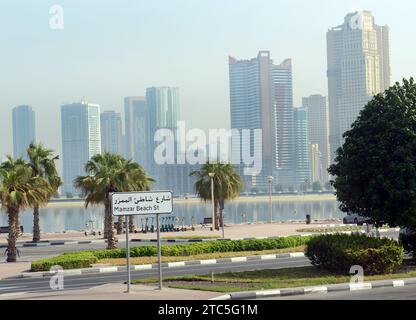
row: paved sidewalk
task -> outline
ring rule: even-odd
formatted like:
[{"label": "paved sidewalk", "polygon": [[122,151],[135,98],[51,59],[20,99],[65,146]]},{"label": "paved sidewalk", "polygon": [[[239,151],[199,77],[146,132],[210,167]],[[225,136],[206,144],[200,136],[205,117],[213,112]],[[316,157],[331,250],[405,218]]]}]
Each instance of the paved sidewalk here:
[{"label": "paved sidewalk", "polygon": [[[294,235],[299,235],[298,229],[314,227],[318,227],[322,225],[335,224],[342,224],[340,220],[324,221],[314,222],[308,225],[303,221],[278,223],[278,222],[271,224],[264,223],[236,224],[226,225],[225,230],[225,238],[231,238],[267,237],[272,237]],[[42,235],[42,241],[58,242],[67,241],[84,241],[103,240],[103,236],[85,236],[83,232],[72,231],[63,233],[46,233]],[[200,226],[196,226],[195,231],[175,232],[166,232],[162,233],[162,238],[189,237],[191,238],[196,236],[201,237],[222,237],[222,230],[211,231],[209,227],[203,228]],[[134,233],[130,235],[130,239],[156,239],[156,233]],[[17,240],[19,244],[30,242],[32,238],[31,234],[25,234]],[[7,245],[7,235],[0,235],[0,245]],[[120,241],[124,241],[126,235],[120,235],[116,236]]]},{"label": "paved sidewalk", "polygon": [[0,279],[19,276],[24,272],[25,272],[29,271],[31,266],[31,262],[20,262],[12,263],[0,262]]},{"label": "paved sidewalk", "polygon": [[126,285],[120,284],[107,284],[89,289],[81,290],[50,291],[42,293],[29,293],[5,295],[0,295],[0,299],[35,300],[207,300],[216,297],[220,293],[166,288],[161,291],[154,286],[136,285],[132,285],[130,294],[126,293]]}]

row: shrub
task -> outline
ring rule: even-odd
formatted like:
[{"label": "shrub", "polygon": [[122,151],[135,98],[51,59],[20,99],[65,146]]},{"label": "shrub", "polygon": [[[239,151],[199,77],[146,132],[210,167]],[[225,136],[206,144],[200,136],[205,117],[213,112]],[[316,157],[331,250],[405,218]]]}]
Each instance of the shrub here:
[{"label": "shrub", "polygon": [[349,274],[350,266],[357,265],[362,266],[366,275],[391,273],[402,264],[403,258],[403,250],[401,246],[393,240],[387,239],[381,239],[373,237],[369,237],[363,234],[354,234],[350,235],[342,234],[318,235],[311,239],[308,244],[305,253],[313,265],[338,273]]},{"label": "shrub", "polygon": [[[240,240],[232,240],[201,242],[188,244],[174,245],[165,245],[161,247],[162,256],[186,256],[210,253],[221,252],[256,251],[295,247],[307,244],[312,237],[291,236],[292,237],[264,239]],[[109,259],[124,258],[126,255],[126,249],[119,249],[86,251],[75,253],[67,253],[51,258],[36,261],[32,263],[32,271],[48,271],[52,265],[60,265],[65,269],[80,268],[87,267],[101,259]],[[157,246],[139,246],[130,248],[130,257],[157,256]]]},{"label": "shrub", "polygon": [[413,232],[408,234],[402,233],[400,234],[399,238],[399,242],[403,247],[405,251],[412,254],[415,259],[416,257],[416,232]]},{"label": "shrub", "polygon": [[77,253],[65,253],[60,255],[56,257],[40,260],[32,262],[31,267],[31,271],[49,271],[52,266],[58,265],[65,269],[69,269],[86,268],[91,266],[91,264],[98,262],[98,258],[90,252],[79,252]]}]

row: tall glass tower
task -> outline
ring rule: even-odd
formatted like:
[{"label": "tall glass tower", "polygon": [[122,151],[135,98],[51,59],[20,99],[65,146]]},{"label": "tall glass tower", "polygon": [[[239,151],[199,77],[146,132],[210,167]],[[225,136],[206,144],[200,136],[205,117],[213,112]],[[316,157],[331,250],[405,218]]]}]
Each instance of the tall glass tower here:
[{"label": "tall glass tower", "polygon": [[84,102],[74,103],[61,106],[62,149],[63,167],[63,185],[62,194],[70,193],[74,195],[78,192],[73,186],[73,182],[76,177],[81,175],[85,175],[85,165],[90,158],[95,155],[101,153],[100,107],[98,104],[91,104]]},{"label": "tall glass tower", "polygon": [[370,11],[361,11],[347,14],[342,25],[330,29],[327,33],[327,70],[329,102],[331,162],[333,161],[336,151],[341,145],[343,141],[342,134],[351,128],[351,124],[355,121],[360,111],[374,95],[386,90],[390,85],[390,75],[389,26],[376,26],[374,17]]},{"label": "tall glass tower", "polygon": [[21,105],[13,108],[12,113],[13,137],[13,153],[14,157],[22,157],[27,160],[27,153],[26,151],[30,143],[35,141],[35,113],[31,107],[26,105]]}]

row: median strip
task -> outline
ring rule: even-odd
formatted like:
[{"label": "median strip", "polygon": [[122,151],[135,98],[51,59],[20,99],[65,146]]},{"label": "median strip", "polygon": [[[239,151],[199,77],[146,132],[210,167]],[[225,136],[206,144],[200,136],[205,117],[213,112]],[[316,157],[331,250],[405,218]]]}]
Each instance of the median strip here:
[{"label": "median strip", "polygon": [[407,286],[416,284],[416,278],[407,278],[409,279],[397,280],[385,280],[370,282],[337,284],[325,286],[301,287],[286,289],[279,289],[233,293],[222,295],[209,300],[230,300],[253,299],[278,297],[302,295],[320,293],[325,293],[346,291],[369,290],[380,288],[390,288]]},{"label": "median strip", "polygon": [[[256,260],[264,260],[260,254],[255,256],[241,257],[226,258],[202,260],[194,260],[164,263],[163,268],[175,268],[196,265],[205,265],[216,264],[231,263],[246,262]],[[75,269],[69,269],[60,271],[65,275],[80,275],[84,274],[107,273],[125,271],[126,266],[112,266],[110,267],[89,268]],[[303,253],[298,252],[294,253],[267,255],[267,260],[275,259],[273,260],[292,258],[303,258],[305,257]],[[53,275],[53,272],[45,271],[40,272],[25,272],[20,275],[21,278],[32,278],[47,277]],[[158,268],[158,264],[146,264],[144,265],[133,265],[130,267],[136,271],[150,270]]]}]

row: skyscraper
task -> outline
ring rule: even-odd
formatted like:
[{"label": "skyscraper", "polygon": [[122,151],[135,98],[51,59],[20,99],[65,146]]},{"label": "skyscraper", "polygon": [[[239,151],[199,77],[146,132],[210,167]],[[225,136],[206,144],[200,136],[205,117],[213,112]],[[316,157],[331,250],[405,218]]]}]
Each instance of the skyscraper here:
[{"label": "skyscraper", "polygon": [[63,194],[69,193],[76,194],[77,190],[73,187],[73,182],[76,177],[81,175],[85,175],[85,163],[93,156],[101,153],[100,113],[100,106],[97,104],[92,104],[85,102],[80,102],[61,106],[62,149],[63,163],[63,186],[62,190]]},{"label": "skyscraper", "polygon": [[12,114],[13,136],[13,151],[14,157],[22,157],[27,160],[27,153],[26,151],[30,143],[35,140],[35,114],[33,110],[30,106],[24,105],[13,108]]},{"label": "skyscraper", "polygon": [[150,142],[147,130],[147,110],[145,97],[132,96],[124,98],[125,133],[125,157],[132,159],[147,169],[148,167],[147,160],[148,159],[146,145]]},{"label": "skyscraper", "polygon": [[291,185],[295,183],[294,178],[296,171],[294,160],[296,150],[295,147],[295,130],[293,100],[292,65],[291,59],[286,59],[279,65],[272,66],[272,76],[274,92],[274,103],[275,143],[275,157],[277,172],[277,181],[283,185]]},{"label": "skyscraper", "polygon": [[[146,90],[147,129],[146,133],[148,137],[146,145],[146,152],[148,165],[148,169],[153,177],[157,180],[156,186],[163,189],[174,189],[171,185],[172,181],[168,181],[167,177],[172,175],[168,170],[175,170],[175,166],[167,165],[160,165],[155,162],[154,155],[155,149],[159,143],[154,140],[155,134],[159,129],[170,129],[174,135],[175,143],[177,140],[176,134],[177,130],[177,124],[180,116],[179,97],[179,89],[174,87],[151,87]],[[175,158],[175,164],[177,159]]]},{"label": "skyscraper", "polygon": [[[249,151],[253,157],[254,145],[262,143],[262,171],[255,177],[243,176],[247,189],[254,188],[268,189],[268,176],[278,176],[277,183],[288,184],[293,177],[293,162],[290,161],[293,154],[293,109],[291,59],[286,60],[280,65],[274,65],[269,51],[260,51],[256,58],[248,60],[239,60],[229,56],[230,105],[231,113],[231,128],[236,129],[241,133],[244,128],[252,131],[256,129],[262,129],[262,141],[255,141],[255,137],[251,133],[250,144],[240,142],[240,146],[232,145],[233,153],[240,149],[240,160],[243,152]],[[242,164],[238,170],[243,173]]]},{"label": "skyscraper", "polygon": [[113,111],[106,111],[100,114],[101,136],[101,144],[103,152],[108,152],[116,154],[123,154],[122,141],[122,127],[121,114]]},{"label": "skyscraper", "polygon": [[294,185],[300,186],[306,183],[309,184],[311,183],[310,156],[310,144],[309,140],[308,119],[308,108],[294,108],[294,141],[295,155],[294,159],[295,167],[295,178]]},{"label": "skyscraper", "polygon": [[321,95],[310,95],[312,96],[302,98],[302,106],[308,109],[308,114],[309,139],[311,144],[316,146],[313,147],[319,149],[314,151],[321,156],[318,158],[315,157],[315,161],[320,158],[320,163],[315,163],[314,165],[319,168],[323,168],[320,175],[314,175],[314,181],[327,182],[329,177],[327,170],[329,166],[329,128],[327,98]]},{"label": "skyscraper", "polygon": [[374,95],[390,87],[389,27],[385,26],[379,26],[375,24],[373,14],[369,11],[362,11],[347,14],[342,25],[330,29],[327,33],[327,60],[328,68],[327,73],[328,81],[329,103],[330,135],[330,156],[333,161],[336,149],[341,146],[343,133],[349,129],[361,110]]}]

